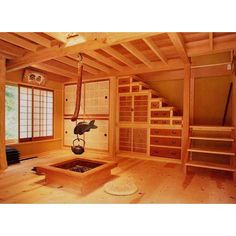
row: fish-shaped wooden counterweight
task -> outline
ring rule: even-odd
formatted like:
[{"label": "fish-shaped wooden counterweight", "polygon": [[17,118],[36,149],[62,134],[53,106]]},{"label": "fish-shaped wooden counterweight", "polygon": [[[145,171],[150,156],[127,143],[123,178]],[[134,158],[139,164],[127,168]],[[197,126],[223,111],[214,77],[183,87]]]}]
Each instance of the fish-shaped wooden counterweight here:
[{"label": "fish-shaped wooden counterweight", "polygon": [[89,132],[91,128],[92,129],[96,129],[98,127],[95,124],[95,120],[90,121],[89,123],[85,122],[79,122],[74,129],[74,134],[82,135],[83,134],[86,132]]}]

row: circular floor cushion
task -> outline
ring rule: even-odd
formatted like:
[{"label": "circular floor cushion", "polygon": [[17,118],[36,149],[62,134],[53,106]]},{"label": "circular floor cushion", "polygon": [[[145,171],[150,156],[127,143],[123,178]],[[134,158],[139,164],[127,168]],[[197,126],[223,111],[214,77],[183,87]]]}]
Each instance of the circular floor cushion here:
[{"label": "circular floor cushion", "polygon": [[119,196],[125,196],[134,194],[138,189],[134,182],[131,180],[127,178],[123,178],[121,177],[105,184],[104,187],[104,191],[109,194]]}]

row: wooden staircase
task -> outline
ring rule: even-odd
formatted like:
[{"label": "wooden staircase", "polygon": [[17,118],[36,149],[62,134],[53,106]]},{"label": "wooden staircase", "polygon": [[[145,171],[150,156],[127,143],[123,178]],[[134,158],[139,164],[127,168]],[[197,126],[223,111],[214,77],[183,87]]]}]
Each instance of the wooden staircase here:
[{"label": "wooden staircase", "polygon": [[234,149],[235,137],[234,133],[236,128],[229,126],[190,126],[190,132],[187,152],[185,160],[185,173],[187,173],[188,167],[195,167],[211,169],[221,170],[225,171],[236,172],[235,154]]},{"label": "wooden staircase", "polygon": [[[135,147],[139,145],[134,144],[134,140],[139,142],[143,152],[149,157],[158,157],[172,159],[181,159],[181,145],[182,117],[178,109],[170,104],[168,100],[162,96],[159,92],[153,89],[147,84],[142,81],[137,77],[133,76],[127,76],[118,78],[119,116],[119,150],[121,150],[137,152],[138,148],[132,148],[132,144]],[[139,137],[134,136],[134,132],[138,133]]]}]

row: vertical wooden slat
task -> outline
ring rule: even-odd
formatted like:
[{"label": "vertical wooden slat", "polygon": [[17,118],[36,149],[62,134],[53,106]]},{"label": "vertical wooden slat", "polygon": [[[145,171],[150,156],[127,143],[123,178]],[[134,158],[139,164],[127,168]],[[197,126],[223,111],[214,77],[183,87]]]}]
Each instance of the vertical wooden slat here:
[{"label": "vertical wooden slat", "polygon": [[117,81],[116,77],[112,77],[111,79],[110,77],[109,90],[109,102],[110,100],[109,107],[109,154],[113,157],[111,158],[115,158],[116,151],[115,146],[116,148],[116,108],[117,100],[116,102],[117,96]]},{"label": "vertical wooden slat", "polygon": [[0,112],[0,170],[3,170],[7,168],[7,163],[5,147],[5,94],[6,76],[6,62],[5,58],[0,56],[0,109],[1,107]]},{"label": "vertical wooden slat", "polygon": [[184,68],[184,82],[183,101],[183,121],[182,140],[182,145],[181,156],[182,162],[184,165],[187,160],[187,153],[189,134],[189,126],[190,108],[190,87],[191,69],[190,64],[186,64]]},{"label": "vertical wooden slat", "polygon": [[193,125],[194,123],[194,95],[195,97],[194,93],[195,89],[194,88],[195,81],[194,77],[195,78],[193,73],[191,73],[190,80],[190,124]]},{"label": "vertical wooden slat", "polygon": [[[233,82],[232,93],[232,110],[231,108],[232,114],[232,127],[233,125],[236,129],[236,78],[235,73],[234,73],[232,81]],[[232,162],[233,168],[235,168],[236,170],[236,158],[235,156],[231,157],[233,158]],[[236,155],[236,142],[234,141],[233,146],[233,150]],[[236,132],[234,129],[233,133],[234,139],[235,141],[236,139]],[[236,180],[236,172],[233,172],[234,180]]]}]

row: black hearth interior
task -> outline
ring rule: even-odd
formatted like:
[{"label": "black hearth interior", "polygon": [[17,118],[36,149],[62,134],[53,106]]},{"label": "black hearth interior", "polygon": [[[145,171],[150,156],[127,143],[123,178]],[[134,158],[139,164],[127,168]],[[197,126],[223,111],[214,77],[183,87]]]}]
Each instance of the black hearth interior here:
[{"label": "black hearth interior", "polygon": [[20,152],[16,149],[9,146],[6,147],[6,151],[7,161],[8,165],[19,163],[20,163]]}]

